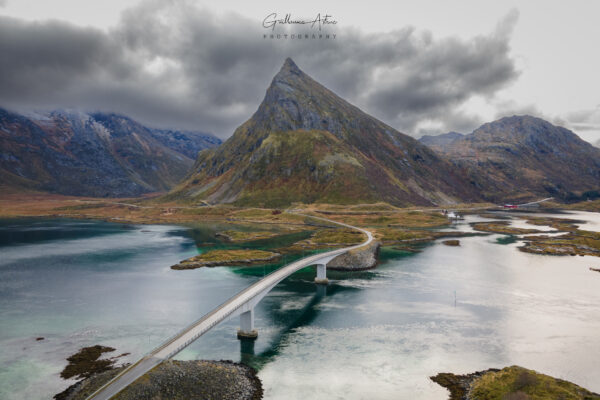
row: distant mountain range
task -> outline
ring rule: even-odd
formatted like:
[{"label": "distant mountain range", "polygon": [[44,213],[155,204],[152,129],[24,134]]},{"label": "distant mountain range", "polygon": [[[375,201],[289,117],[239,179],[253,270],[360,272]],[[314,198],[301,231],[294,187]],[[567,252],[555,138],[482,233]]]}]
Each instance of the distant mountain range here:
[{"label": "distant mountain range", "polygon": [[285,207],[295,202],[351,203],[384,201],[398,206],[443,204],[478,201],[511,202],[551,196],[564,200],[577,200],[600,195],[600,149],[584,141],[571,131],[530,115],[507,117],[483,125],[468,135],[454,132],[436,136],[424,136],[419,141],[401,133],[350,104],[305,74],[289,57],[272,81],[258,110],[223,143],[215,137],[203,133],[153,129],[144,126],[127,117],[114,114],[58,111],[26,116],[0,109],[0,190],[36,190],[71,195],[103,197],[126,197],[171,190],[163,199],[197,203],[230,203],[241,206]]},{"label": "distant mountain range", "polygon": [[0,185],[4,191],[29,189],[69,195],[105,197],[119,197],[136,196],[151,192],[168,190],[183,178],[193,164],[198,151],[221,144],[220,140],[213,136],[198,132],[173,131],[148,128],[124,116],[113,114],[57,111],[48,113],[26,116],[0,109]]},{"label": "distant mountain range", "polygon": [[451,164],[426,146],[365,113],[336,95],[303,72],[289,57],[268,88],[264,99],[253,116],[239,127],[230,138],[219,147],[201,152],[189,177],[170,194],[169,198],[194,202],[229,203],[241,205],[283,206],[296,202],[315,202],[348,203],[385,201],[396,205],[431,204],[477,200],[481,197],[471,184],[454,171]]},{"label": "distant mountain range", "polygon": [[451,160],[455,167],[463,172],[486,200],[494,201],[528,199],[541,196],[553,196],[565,200],[585,198],[585,192],[600,191],[600,149],[581,139],[572,131],[552,124],[544,120],[530,116],[513,116],[500,119],[483,125],[468,135],[457,134],[453,132],[437,136],[425,136],[419,140],[437,152]]}]

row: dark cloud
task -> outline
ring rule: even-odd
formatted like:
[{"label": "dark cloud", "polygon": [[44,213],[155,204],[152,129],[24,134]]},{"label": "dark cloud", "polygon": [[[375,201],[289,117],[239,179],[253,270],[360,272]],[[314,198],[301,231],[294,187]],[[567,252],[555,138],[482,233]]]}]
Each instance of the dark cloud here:
[{"label": "dark cloud", "polygon": [[490,96],[513,81],[518,75],[509,53],[510,34],[517,18],[517,12],[510,13],[491,33],[466,40],[451,38],[435,39],[431,34],[408,27],[380,34],[365,33],[355,29],[335,27],[336,40],[279,40],[263,39],[264,30],[258,22],[234,14],[217,15],[182,1],[163,2],[147,1],[123,13],[120,23],[108,32],[55,21],[27,22],[0,16],[0,106],[19,109],[62,107],[114,111],[130,115],[150,125],[211,131],[222,137],[229,136],[235,127],[251,116],[262,99],[266,88],[286,57],[291,56],[303,70],[325,85],[365,110],[404,132],[417,134],[418,124],[424,120],[436,122],[442,130],[467,130],[480,122],[477,116],[467,115],[460,111],[460,106],[472,96]]},{"label": "dark cloud", "polygon": [[565,118],[565,125],[579,134],[586,140],[598,147],[600,147],[600,104],[593,109],[581,110],[567,114]]},{"label": "dark cloud", "polygon": [[552,117],[545,114],[534,104],[522,104],[512,100],[495,101],[494,104],[496,111],[494,119],[498,119],[515,115],[528,115],[548,120],[552,120]]},{"label": "dark cloud", "polygon": [[586,131],[600,131],[600,104],[596,108],[592,109],[582,110],[570,113],[566,115],[566,121],[581,130]]}]

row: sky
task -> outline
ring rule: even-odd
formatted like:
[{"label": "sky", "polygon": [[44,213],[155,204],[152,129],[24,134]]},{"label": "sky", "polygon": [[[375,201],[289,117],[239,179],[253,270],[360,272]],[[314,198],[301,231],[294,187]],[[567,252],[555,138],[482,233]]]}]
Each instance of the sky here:
[{"label": "sky", "polygon": [[[291,57],[304,72],[352,103],[404,133],[417,137],[451,131],[470,132],[481,124],[510,114],[531,114],[568,128],[590,142],[600,141],[600,54],[598,50],[600,2],[577,0],[567,2],[542,0],[516,1],[461,0],[449,1],[315,1],[289,2],[277,1],[107,0],[102,2],[82,0],[0,0],[0,107],[22,112],[60,108],[122,113],[150,126],[208,132],[225,139],[256,111],[269,84],[286,57]],[[263,36],[272,32],[262,26],[265,16],[276,12],[281,19],[287,12],[297,19],[314,19],[319,12],[338,22],[323,27],[321,33],[336,34],[336,39],[270,39]],[[273,34],[314,34],[319,29],[298,25],[277,26]]]}]

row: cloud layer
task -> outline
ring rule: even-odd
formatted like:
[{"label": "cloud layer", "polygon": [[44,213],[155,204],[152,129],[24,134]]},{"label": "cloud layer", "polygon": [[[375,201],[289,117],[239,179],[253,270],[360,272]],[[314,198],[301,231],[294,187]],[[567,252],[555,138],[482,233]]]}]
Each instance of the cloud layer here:
[{"label": "cloud layer", "polygon": [[155,126],[208,131],[225,138],[256,110],[271,79],[289,55],[305,72],[343,97],[403,132],[418,135],[423,122],[432,123],[444,130],[470,131],[480,122],[476,116],[462,114],[459,107],[473,96],[490,97],[513,81],[518,75],[509,47],[511,31],[519,15],[515,11],[506,16],[491,33],[466,40],[453,37],[437,39],[428,32],[407,27],[391,32],[376,34],[335,26],[336,40],[264,40],[261,22],[234,15],[217,15],[183,1],[163,2],[150,0],[126,11],[117,25],[109,31],[80,27],[57,21],[28,22],[0,16],[0,106],[21,110],[33,108],[74,108],[120,112]]}]

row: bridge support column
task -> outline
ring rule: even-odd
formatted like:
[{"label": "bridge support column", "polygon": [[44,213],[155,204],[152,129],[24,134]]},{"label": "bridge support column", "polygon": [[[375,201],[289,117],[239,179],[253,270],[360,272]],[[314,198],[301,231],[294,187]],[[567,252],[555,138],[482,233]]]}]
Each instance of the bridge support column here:
[{"label": "bridge support column", "polygon": [[257,338],[258,332],[254,328],[254,307],[248,311],[245,312],[240,315],[240,328],[237,332],[238,339],[249,339],[253,340]]},{"label": "bridge support column", "polygon": [[326,276],[326,264],[317,264],[317,275],[315,279],[315,283],[320,284],[328,284],[328,280]]}]

